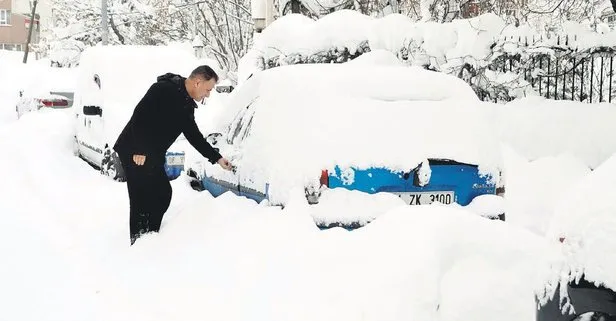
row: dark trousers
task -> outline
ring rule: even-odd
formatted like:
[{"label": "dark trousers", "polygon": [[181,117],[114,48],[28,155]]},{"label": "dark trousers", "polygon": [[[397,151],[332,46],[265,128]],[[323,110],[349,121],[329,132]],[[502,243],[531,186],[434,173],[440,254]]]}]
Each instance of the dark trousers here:
[{"label": "dark trousers", "polygon": [[130,217],[129,221],[130,235],[130,244],[133,245],[138,238],[144,234],[150,232],[158,232],[164,215],[170,204],[172,193],[172,189],[168,178],[164,169],[163,165],[149,165],[147,157],[144,165],[139,166],[134,163],[131,156],[121,155],[120,158],[125,172],[130,204]]}]

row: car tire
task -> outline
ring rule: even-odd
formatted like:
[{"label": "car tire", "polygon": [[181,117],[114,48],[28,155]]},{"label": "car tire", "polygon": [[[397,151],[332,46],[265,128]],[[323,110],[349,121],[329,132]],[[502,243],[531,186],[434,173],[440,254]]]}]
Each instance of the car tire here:
[{"label": "car tire", "polygon": [[205,190],[205,189],[202,184],[198,177],[197,173],[191,168],[189,168],[186,172],[186,173],[189,178],[189,183],[191,187],[193,190],[201,192]]},{"label": "car tire", "polygon": [[101,165],[101,174],[109,177],[116,181],[122,182],[126,181],[126,177],[119,157],[116,152],[111,150],[107,145],[104,150],[103,159]]}]

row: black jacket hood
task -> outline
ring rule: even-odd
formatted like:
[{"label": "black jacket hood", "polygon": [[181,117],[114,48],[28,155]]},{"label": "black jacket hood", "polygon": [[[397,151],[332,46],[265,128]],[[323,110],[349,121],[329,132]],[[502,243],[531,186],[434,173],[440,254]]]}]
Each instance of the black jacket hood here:
[{"label": "black jacket hood", "polygon": [[179,85],[183,84],[183,83],[186,78],[183,77],[177,74],[171,73],[166,73],[166,74],[158,76],[157,79],[158,82],[165,81],[166,81]]}]

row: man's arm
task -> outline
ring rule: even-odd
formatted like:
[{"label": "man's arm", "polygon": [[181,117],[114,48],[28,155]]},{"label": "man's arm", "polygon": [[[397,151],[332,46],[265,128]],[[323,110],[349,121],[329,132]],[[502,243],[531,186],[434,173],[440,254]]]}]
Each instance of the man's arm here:
[{"label": "man's arm", "polygon": [[184,135],[190,144],[200,153],[209,160],[210,163],[215,164],[219,161],[222,157],[206,140],[203,136],[198,127],[195,121],[194,114],[190,113],[185,121],[183,131]]}]

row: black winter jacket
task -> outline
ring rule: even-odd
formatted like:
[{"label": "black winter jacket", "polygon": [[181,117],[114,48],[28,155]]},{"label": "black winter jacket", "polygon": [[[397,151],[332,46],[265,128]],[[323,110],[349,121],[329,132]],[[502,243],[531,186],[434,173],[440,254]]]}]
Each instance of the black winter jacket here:
[{"label": "black winter jacket", "polygon": [[114,148],[120,155],[132,159],[133,154],[146,155],[146,163],[153,165],[164,165],[166,152],[182,132],[190,144],[213,164],[214,164],[222,157],[205,139],[195,123],[194,111],[197,106],[195,102],[189,95],[185,87],[185,78],[179,75],[168,73],[158,77],[157,82],[152,85],[136,107],[132,116],[116,141]]}]

